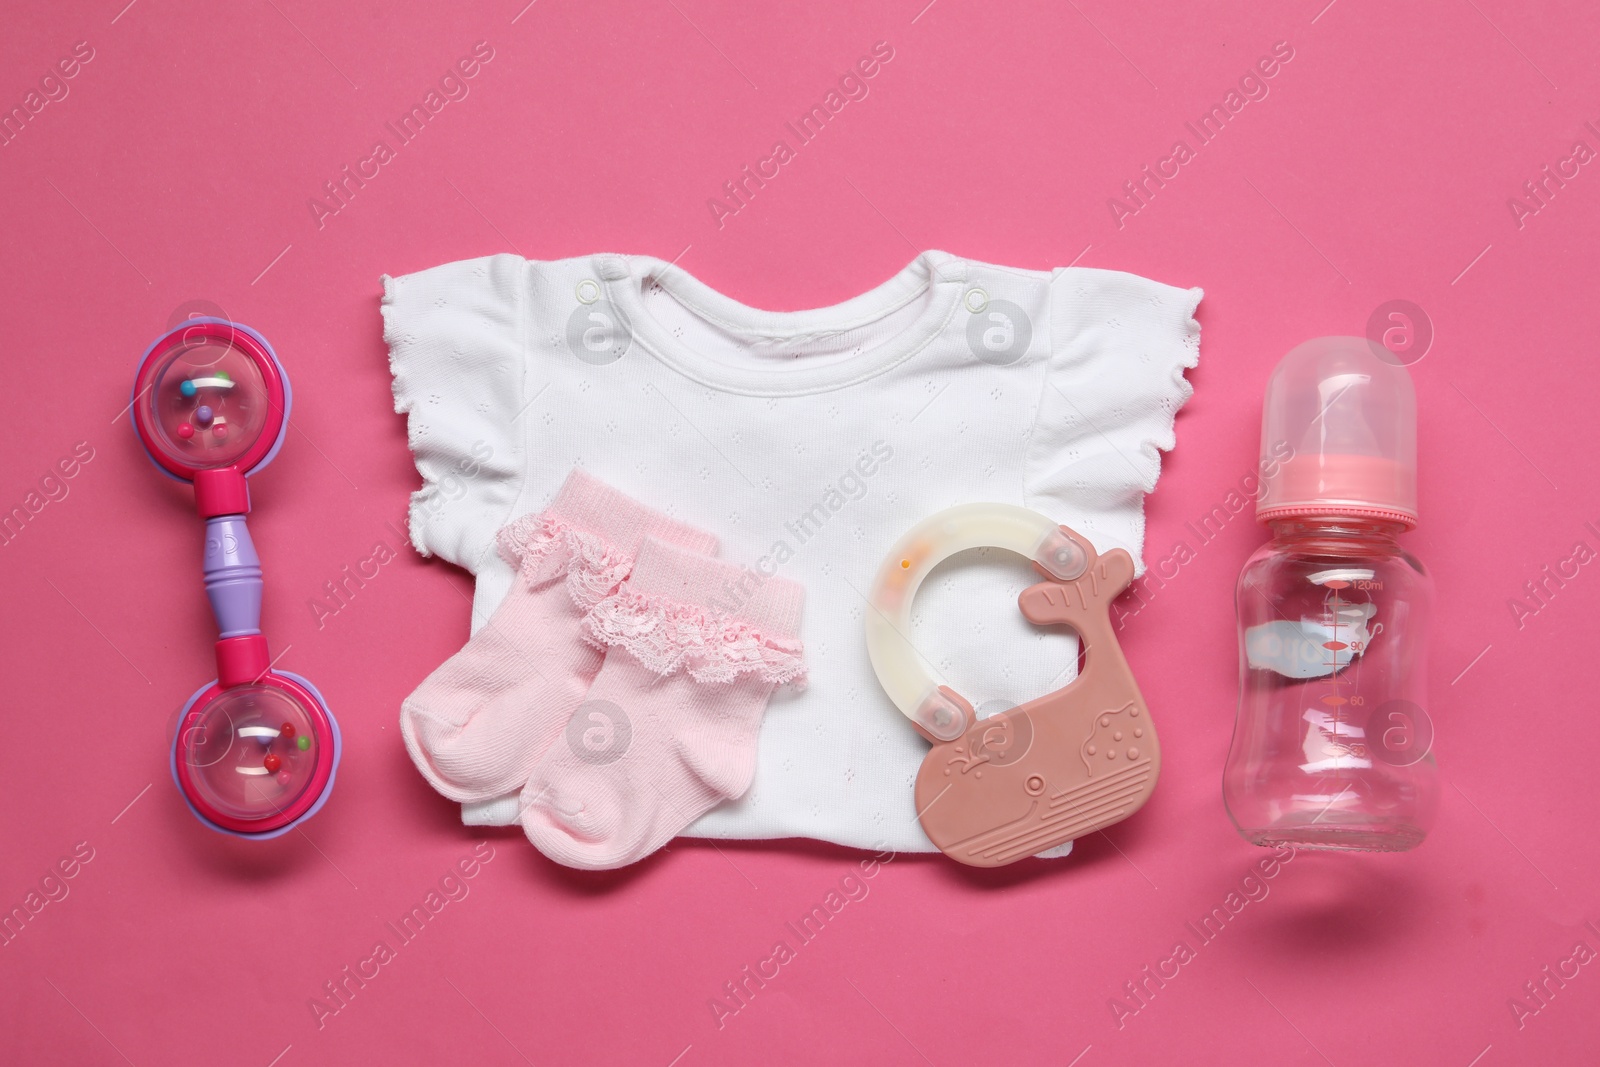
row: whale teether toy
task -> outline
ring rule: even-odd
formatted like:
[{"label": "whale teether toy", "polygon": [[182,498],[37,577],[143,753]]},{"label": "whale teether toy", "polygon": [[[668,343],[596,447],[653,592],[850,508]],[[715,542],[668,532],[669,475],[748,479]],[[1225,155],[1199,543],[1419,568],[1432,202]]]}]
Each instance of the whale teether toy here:
[{"label": "whale teether toy", "polygon": [[[886,694],[932,744],[914,784],[916,809],[925,833],[943,852],[966,865],[999,867],[1111,825],[1135,813],[1153,792],[1159,772],[1160,752],[1154,726],[1110,624],[1109,605],[1133,580],[1134,560],[1122,548],[1100,555],[1085,537],[1029,509],[1003,504],[967,504],[936,514],[905,535],[893,548],[874,579],[865,628],[870,659]],[[932,678],[909,640],[911,603],[922,581],[940,562],[961,551],[981,547],[1005,548],[1031,559],[1045,579],[1019,595],[1021,613],[1034,624],[1067,624],[1076,631],[1085,649],[1084,668],[1066,687],[980,721],[968,700]]]},{"label": "whale teether toy", "polygon": [[203,562],[206,589],[220,633],[214,648],[219,678],[195,691],[182,710],[169,759],[174,779],[194,815],[218,831],[256,839],[279,836],[318,811],[332,787],[342,745],[337,724],[317,689],[299,675],[273,669],[259,624],[263,584],[261,568],[245,521],[250,507],[246,478],[272,461],[284,439],[292,396],[287,376],[264,337],[247,327],[218,319],[191,319],[160,337],[148,348],[137,369],[130,407],[135,431],[149,457],[166,475],[193,485],[197,512],[206,521]]}]

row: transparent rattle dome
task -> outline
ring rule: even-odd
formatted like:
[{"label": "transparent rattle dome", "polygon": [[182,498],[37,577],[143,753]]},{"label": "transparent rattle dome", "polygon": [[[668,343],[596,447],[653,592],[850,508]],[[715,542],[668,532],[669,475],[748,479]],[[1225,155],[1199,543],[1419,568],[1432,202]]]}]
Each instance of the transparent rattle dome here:
[{"label": "transparent rattle dome", "polygon": [[1261,454],[1262,488],[1257,507],[1258,520],[1334,514],[1401,522],[1409,527],[1416,524],[1416,401],[1410,374],[1403,366],[1381,357],[1368,339],[1355,337],[1322,337],[1300,344],[1281,359],[1268,384],[1263,411]]},{"label": "transparent rattle dome", "polygon": [[253,685],[229,689],[210,702],[180,736],[178,758],[185,763],[186,776],[205,805],[232,819],[252,821],[278,818],[295,806],[314,783],[319,755],[312,718],[292,695],[273,687]]},{"label": "transparent rattle dome", "polygon": [[254,357],[228,341],[228,330],[194,330],[181,333],[172,346],[144,364],[135,387],[135,403],[143,408],[146,444],[189,471],[226,467],[239,461],[265,432],[271,422],[270,395]]}]

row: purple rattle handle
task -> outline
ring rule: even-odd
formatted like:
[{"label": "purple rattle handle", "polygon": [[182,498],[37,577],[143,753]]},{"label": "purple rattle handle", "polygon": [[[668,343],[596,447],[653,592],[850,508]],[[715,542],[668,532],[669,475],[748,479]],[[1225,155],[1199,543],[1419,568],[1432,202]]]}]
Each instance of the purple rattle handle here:
[{"label": "purple rattle handle", "polygon": [[205,586],[222,639],[258,634],[263,590],[262,572],[244,514],[215,516],[207,519],[203,563]]}]

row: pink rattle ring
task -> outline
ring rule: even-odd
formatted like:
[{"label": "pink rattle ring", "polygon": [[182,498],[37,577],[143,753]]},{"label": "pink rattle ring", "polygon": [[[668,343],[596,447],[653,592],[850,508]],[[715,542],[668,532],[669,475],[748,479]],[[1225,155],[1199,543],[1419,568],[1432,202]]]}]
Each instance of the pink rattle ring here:
[{"label": "pink rattle ring", "polygon": [[292,394],[288,378],[267,341],[253,329],[220,319],[194,318],[153,342],[139,363],[130,404],[134,428],[147,455],[167,476],[193,484],[197,511],[206,523],[203,563],[206,589],[220,631],[215,650],[219,678],[196,691],[182,709],[169,758],[174,780],[194,814],[214,830],[253,839],[278,837],[318,811],[331,790],[342,748],[338,726],[320,693],[304,677],[272,669],[266,639],[259,628],[263,583],[260,564],[245,521],[250,505],[246,477],[273,460],[286,435]]}]

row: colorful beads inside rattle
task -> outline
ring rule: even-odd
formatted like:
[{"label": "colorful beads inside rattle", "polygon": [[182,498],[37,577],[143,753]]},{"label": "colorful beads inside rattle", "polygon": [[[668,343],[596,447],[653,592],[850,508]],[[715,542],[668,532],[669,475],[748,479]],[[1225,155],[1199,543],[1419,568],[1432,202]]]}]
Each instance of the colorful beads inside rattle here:
[{"label": "colorful beads inside rattle", "polygon": [[[176,429],[177,436],[184,441],[192,440],[198,431],[209,431],[215,441],[225,440],[229,434],[227,420],[218,409],[218,402],[199,403],[194,409],[190,420],[182,423]],[[203,390],[209,389],[226,395],[234,389],[235,385],[227,371],[218,370],[210,375],[183,380],[179,384],[179,392],[185,399],[196,399]]]},{"label": "colorful beads inside rattle", "polygon": [[[277,754],[269,752],[262,760],[262,765],[267,772],[276,773],[280,783],[287,784],[292,778],[292,772],[283,766],[283,758]],[[298,731],[292,722],[283,722],[278,729],[276,736],[288,741],[292,740],[299,751],[307,751],[310,747],[310,737],[302,735],[297,736]]]}]

